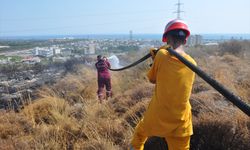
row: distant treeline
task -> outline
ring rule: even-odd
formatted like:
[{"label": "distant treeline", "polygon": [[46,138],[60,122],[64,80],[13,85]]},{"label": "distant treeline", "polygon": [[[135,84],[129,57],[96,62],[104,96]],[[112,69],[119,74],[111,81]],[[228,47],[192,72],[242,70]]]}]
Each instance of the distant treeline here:
[{"label": "distant treeline", "polygon": [[60,40],[55,39],[53,40],[0,40],[0,46],[8,46],[10,47],[1,48],[0,51],[10,51],[19,50],[30,49],[36,47],[46,47],[58,44],[65,44],[67,43],[79,41],[79,39],[75,39],[71,40],[67,39],[67,40],[60,39]]}]

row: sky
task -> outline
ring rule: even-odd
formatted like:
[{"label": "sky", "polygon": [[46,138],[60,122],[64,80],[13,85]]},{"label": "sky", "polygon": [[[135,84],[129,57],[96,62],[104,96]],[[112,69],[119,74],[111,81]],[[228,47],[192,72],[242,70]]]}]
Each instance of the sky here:
[{"label": "sky", "polygon": [[[177,17],[176,10],[178,0],[0,0],[0,36],[27,36],[50,35],[75,35],[98,34],[129,34],[130,29],[135,34],[160,34],[162,33],[167,22]],[[232,34],[250,34],[250,0],[180,0],[182,4],[180,10],[184,11],[181,15],[181,19],[187,22],[192,34],[224,34],[228,33]]]}]

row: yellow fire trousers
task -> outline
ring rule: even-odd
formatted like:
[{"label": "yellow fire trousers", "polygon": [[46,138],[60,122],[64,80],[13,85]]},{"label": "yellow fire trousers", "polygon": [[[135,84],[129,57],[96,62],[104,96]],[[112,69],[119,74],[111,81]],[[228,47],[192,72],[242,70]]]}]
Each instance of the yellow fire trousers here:
[{"label": "yellow fire trousers", "polygon": [[[168,150],[189,150],[190,146],[190,136],[182,137],[174,137],[166,136],[168,137],[164,137],[168,145]],[[144,144],[146,141],[148,137],[145,132],[145,130],[142,125],[141,126],[139,122],[136,128],[135,127],[135,132],[133,138],[131,142],[131,148],[130,146],[129,150],[143,150],[144,148]]]}]

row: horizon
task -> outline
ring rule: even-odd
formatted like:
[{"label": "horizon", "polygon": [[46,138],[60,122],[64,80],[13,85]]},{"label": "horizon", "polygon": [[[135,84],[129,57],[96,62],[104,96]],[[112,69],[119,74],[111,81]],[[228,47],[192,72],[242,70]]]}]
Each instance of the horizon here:
[{"label": "horizon", "polygon": [[[0,40],[34,40],[39,39],[37,40],[60,39],[64,38],[83,39],[129,39],[130,34],[119,34],[115,33],[113,34],[82,34],[56,35],[27,35],[23,36],[19,35],[17,36],[4,36],[0,37]],[[215,33],[205,33],[203,34],[190,34],[193,35],[200,35],[204,38],[202,39],[209,39],[214,40],[212,39],[222,40],[235,39],[250,40],[250,34],[246,33],[247,34],[235,33],[221,33],[223,34]],[[140,33],[138,34],[133,34],[133,39],[137,39],[136,40],[140,39],[144,39],[161,40],[161,38],[162,34],[154,33],[156,34],[150,33]]]}]

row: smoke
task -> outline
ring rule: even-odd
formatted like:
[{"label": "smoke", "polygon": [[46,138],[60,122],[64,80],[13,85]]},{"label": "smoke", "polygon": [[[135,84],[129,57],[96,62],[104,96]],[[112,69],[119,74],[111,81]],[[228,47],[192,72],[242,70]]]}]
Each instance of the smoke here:
[{"label": "smoke", "polygon": [[119,58],[115,55],[111,55],[113,56],[108,57],[108,61],[110,62],[112,70],[113,69],[115,69],[123,67],[123,66],[120,65],[119,62],[120,64]]}]

